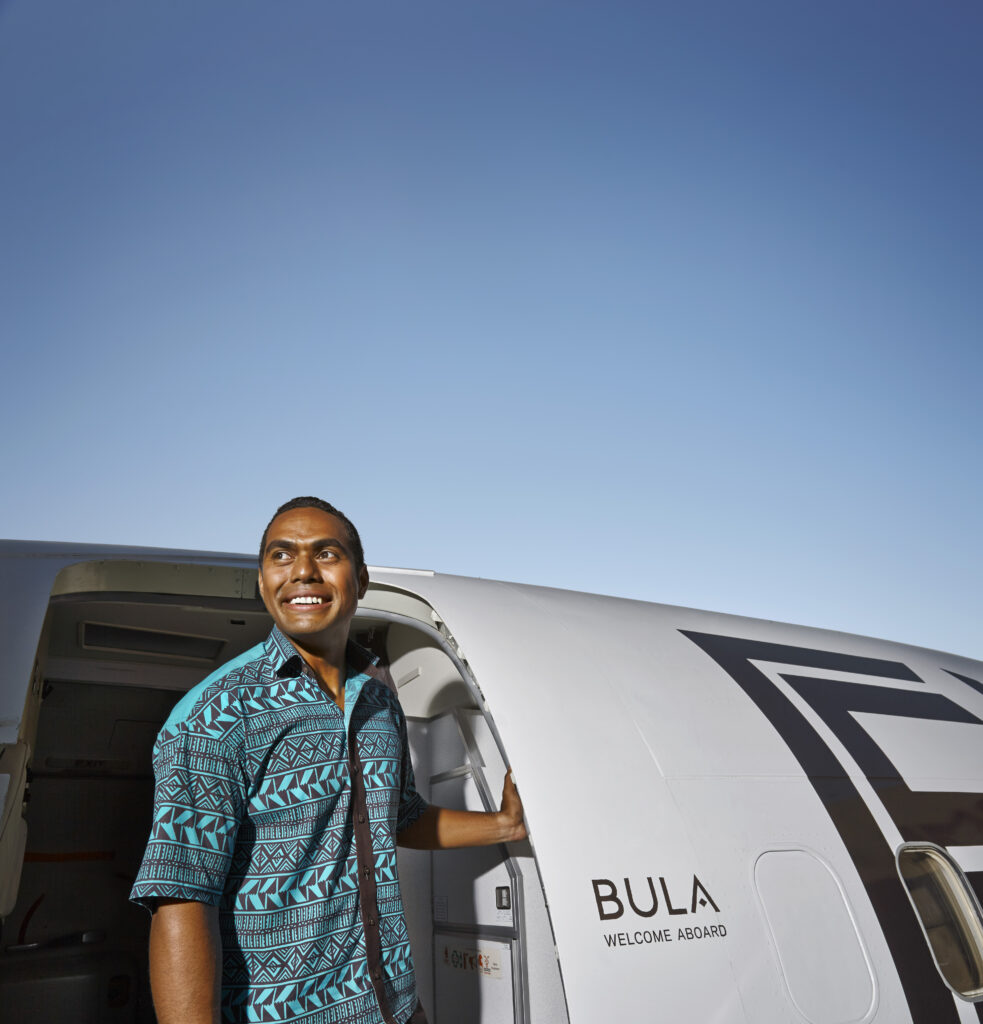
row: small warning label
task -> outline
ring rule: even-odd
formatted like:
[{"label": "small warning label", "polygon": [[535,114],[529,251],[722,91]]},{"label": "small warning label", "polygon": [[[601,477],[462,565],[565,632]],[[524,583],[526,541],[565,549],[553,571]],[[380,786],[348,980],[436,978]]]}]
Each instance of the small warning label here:
[{"label": "small warning label", "polygon": [[474,972],[483,976],[497,978],[502,976],[501,960],[497,952],[484,949],[447,945],[443,946],[443,959],[445,966],[458,970]]}]

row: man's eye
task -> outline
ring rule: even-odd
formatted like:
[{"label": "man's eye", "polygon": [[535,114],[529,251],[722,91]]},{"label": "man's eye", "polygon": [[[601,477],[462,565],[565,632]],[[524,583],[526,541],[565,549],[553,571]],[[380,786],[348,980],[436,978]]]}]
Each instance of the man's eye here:
[{"label": "man's eye", "polygon": [[284,550],[276,550],[271,555],[271,559],[275,561],[282,561],[288,557],[288,553]]},{"label": "man's eye", "polygon": [[319,554],[319,558],[329,560],[333,560],[338,557],[337,553],[332,549],[323,549]]}]

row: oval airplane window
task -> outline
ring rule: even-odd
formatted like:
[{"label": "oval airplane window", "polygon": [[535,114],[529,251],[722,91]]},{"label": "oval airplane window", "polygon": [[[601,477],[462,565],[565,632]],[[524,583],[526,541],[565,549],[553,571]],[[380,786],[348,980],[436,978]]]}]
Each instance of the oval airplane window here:
[{"label": "oval airplane window", "polygon": [[869,1019],[875,1007],[875,984],[866,952],[840,884],[828,866],[813,853],[800,849],[767,851],[758,858],[754,872],[757,892],[779,962],[788,997],[802,1016],[812,1024],[858,1024]]},{"label": "oval airplane window", "polygon": [[980,905],[963,872],[942,848],[918,842],[900,847],[897,854],[898,869],[929,945],[936,965],[946,984],[964,999],[983,1000],[983,915]]}]

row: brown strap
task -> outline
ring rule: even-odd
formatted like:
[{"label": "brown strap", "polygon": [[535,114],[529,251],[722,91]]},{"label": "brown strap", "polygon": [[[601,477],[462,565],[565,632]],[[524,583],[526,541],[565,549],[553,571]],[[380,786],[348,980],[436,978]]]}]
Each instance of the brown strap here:
[{"label": "brown strap", "polygon": [[353,829],[356,847],[360,909],[366,943],[367,966],[370,979],[386,1024],[396,1024],[386,992],[381,954],[381,942],[374,859],[362,768],[355,736],[349,736],[349,768],[351,781]]}]

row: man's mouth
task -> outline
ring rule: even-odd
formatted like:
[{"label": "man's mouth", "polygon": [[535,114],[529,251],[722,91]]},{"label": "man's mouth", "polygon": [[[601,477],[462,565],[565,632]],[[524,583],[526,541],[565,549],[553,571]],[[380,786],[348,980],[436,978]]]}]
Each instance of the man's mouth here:
[{"label": "man's mouth", "polygon": [[308,606],[321,605],[326,603],[323,598],[316,596],[298,596],[287,600],[286,604],[293,606]]}]

